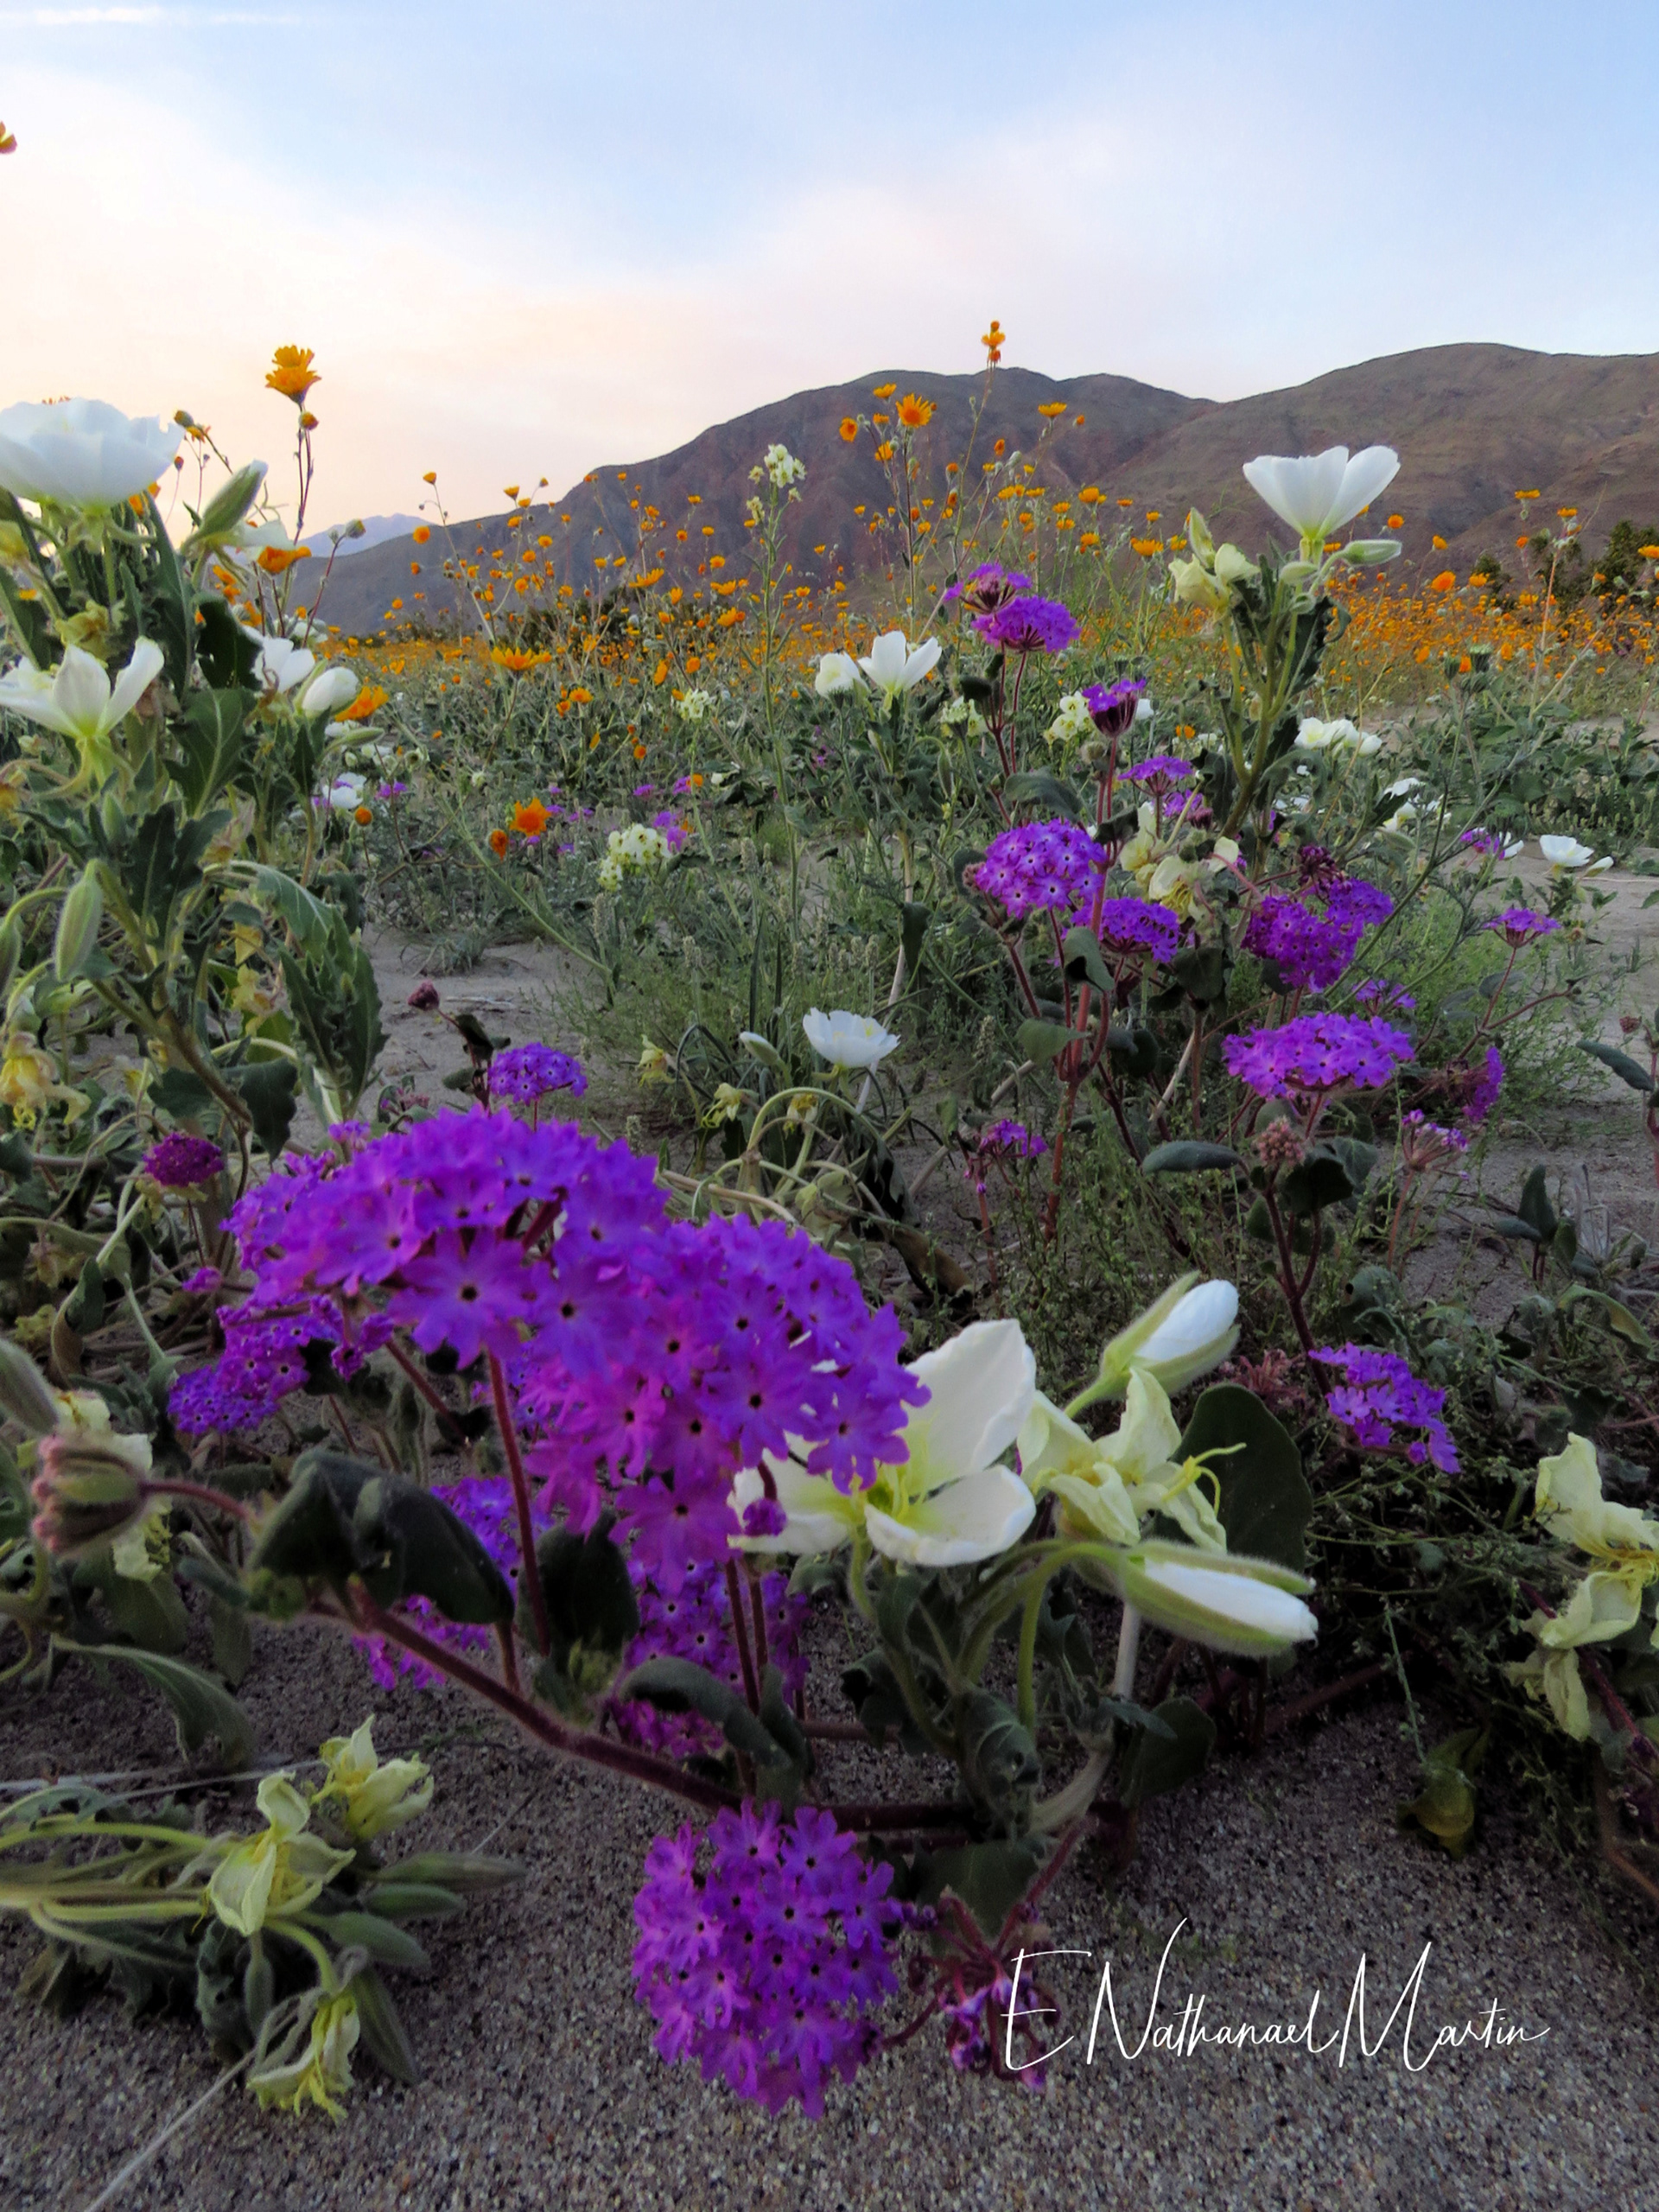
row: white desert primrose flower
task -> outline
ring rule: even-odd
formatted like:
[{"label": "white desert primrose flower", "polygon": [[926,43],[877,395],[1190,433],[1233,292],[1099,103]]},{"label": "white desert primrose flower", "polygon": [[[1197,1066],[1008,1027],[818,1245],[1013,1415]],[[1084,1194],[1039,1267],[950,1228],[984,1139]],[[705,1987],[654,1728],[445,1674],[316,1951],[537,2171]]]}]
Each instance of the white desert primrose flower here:
[{"label": "white desert primrose flower", "polygon": [[838,1069],[874,1069],[899,1046],[900,1039],[872,1018],[839,1009],[825,1014],[814,1006],[803,1019],[803,1030],[816,1052]]},{"label": "white desert primrose flower", "polygon": [[178,426],[155,417],[130,417],[102,401],[76,398],[48,404],[19,403],[0,411],[0,486],[17,497],[85,509],[111,508],[148,489],[171,463],[183,434]]},{"label": "white desert primrose flower", "polygon": [[1575,872],[1586,869],[1597,873],[1604,872],[1612,865],[1610,856],[1597,861],[1593,848],[1583,844],[1571,836],[1558,834],[1540,836],[1539,844],[1541,855],[1554,869]]},{"label": "white desert primrose flower", "polygon": [[1305,557],[1316,557],[1328,537],[1358,514],[1391,482],[1399,467],[1399,454],[1390,447],[1376,445],[1351,454],[1346,446],[1337,446],[1313,456],[1262,455],[1243,466],[1246,480],[1268,505],[1298,533]]},{"label": "white desert primrose flower", "polygon": [[[1035,1514],[1032,1490],[1003,1460],[1029,1415],[1035,1395],[1035,1360],[1016,1321],[973,1323],[944,1345],[914,1362],[909,1371],[929,1388],[927,1403],[907,1409],[903,1436],[908,1456],[902,1464],[881,1466],[868,1489],[843,1494],[829,1478],[807,1474],[804,1464],[810,1446],[793,1444],[791,1460],[764,1455],[785,1522],[776,1533],[732,1539],[738,1548],[808,1555],[837,1548],[861,1530],[876,1553],[903,1564],[930,1569],[970,1564],[998,1555],[1022,1536]],[[749,1468],[734,1478],[730,1503],[740,1516],[766,1497],[760,1471]]]},{"label": "white desert primrose flower", "polygon": [[818,697],[830,697],[846,695],[861,688],[861,679],[857,664],[850,655],[842,652],[830,652],[821,656],[814,688]]},{"label": "white desert primrose flower", "polygon": [[164,655],[153,641],[138,639],[127,665],[112,685],[102,664],[77,647],[69,647],[55,670],[42,670],[21,662],[0,676],[0,708],[70,739],[79,748],[81,763],[76,783],[100,780],[115,766],[115,756],[108,741],[162,671]]},{"label": "white desert primrose flower", "polygon": [[873,688],[881,693],[889,705],[918,685],[931,672],[939,660],[942,649],[938,639],[929,639],[911,646],[901,629],[893,629],[874,639],[869,655],[861,658],[857,664]]}]

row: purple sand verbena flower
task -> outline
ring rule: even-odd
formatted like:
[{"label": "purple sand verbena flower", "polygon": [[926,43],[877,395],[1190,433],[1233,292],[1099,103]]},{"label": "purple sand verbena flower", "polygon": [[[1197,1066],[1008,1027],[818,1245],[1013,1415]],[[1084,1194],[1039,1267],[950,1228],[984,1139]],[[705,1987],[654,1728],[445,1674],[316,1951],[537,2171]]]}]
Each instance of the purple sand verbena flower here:
[{"label": "purple sand verbena flower", "polygon": [[176,1189],[194,1188],[213,1180],[225,1165],[221,1147],[207,1139],[175,1131],[151,1147],[143,1158],[142,1171],[164,1187]]},{"label": "purple sand verbena flower", "polygon": [[1392,1012],[1409,1013],[1415,1010],[1416,1001],[1414,995],[1386,979],[1372,978],[1359,984],[1354,990],[1354,1000],[1357,1004],[1384,1013]]},{"label": "purple sand verbena flower", "polygon": [[1414,1109],[1402,1116],[1401,1126],[1402,1157],[1407,1168],[1419,1173],[1452,1155],[1466,1151],[1469,1141],[1466,1134],[1429,1121],[1421,1109]]},{"label": "purple sand verbena flower", "polygon": [[1106,856],[1079,825],[1062,819],[1017,825],[992,838],[983,860],[967,872],[967,880],[1016,922],[1041,909],[1072,912],[1085,901],[1107,865]]},{"label": "purple sand verbena flower", "polygon": [[531,1103],[556,1090],[568,1089],[575,1098],[582,1096],[587,1088],[587,1077],[577,1058],[539,1043],[531,1043],[498,1053],[491,1063],[487,1086],[492,1098],[505,1098],[518,1103]]},{"label": "purple sand verbena flower", "polygon": [[1480,1071],[1465,1070],[1466,1089],[1462,1109],[1465,1120],[1477,1127],[1484,1122],[1499,1096],[1504,1077],[1503,1064],[1496,1046],[1488,1046]]},{"label": "purple sand verbena flower", "polygon": [[975,629],[1001,649],[1021,655],[1039,652],[1055,654],[1066,651],[1080,635],[1078,623],[1064,603],[1032,594],[1017,597],[975,619]]},{"label": "purple sand verbena flower", "polygon": [[[1173,957],[1179,944],[1180,923],[1170,909],[1153,901],[1135,898],[1117,898],[1103,900],[1095,924],[1096,933],[1103,947],[1123,954],[1148,953],[1158,964],[1166,965]],[[1084,908],[1073,918],[1086,923],[1090,917]]]},{"label": "purple sand verbena flower", "polygon": [[[229,1220],[252,1285],[244,1307],[221,1312],[226,1353],[174,1385],[175,1419],[191,1429],[249,1427],[304,1381],[305,1343],[337,1341],[336,1366],[394,1334],[420,1351],[496,1362],[544,1503],[583,1533],[607,1510],[660,1589],[677,1588],[689,1564],[727,1556],[732,1475],[802,1437],[816,1439],[807,1465],[850,1492],[903,1455],[904,1406],[922,1402],[925,1389],[899,1365],[900,1328],[891,1309],[871,1313],[851,1268],[801,1236],[741,1218],[694,1225],[670,1218],[651,1163],[584,1135],[569,1121],[533,1127],[509,1115],[480,1110],[436,1116],[363,1146],[350,1157],[298,1155],[241,1200]],[[278,1315],[304,1339],[251,1335]]]},{"label": "purple sand verbena flower", "polygon": [[722,2077],[734,2092],[777,2111],[794,2098],[814,2117],[823,2110],[823,2086],[834,2076],[849,2080],[880,2042],[868,2012],[898,1986],[887,1953],[887,1933],[906,1917],[886,1896],[893,1875],[887,1862],[870,1862],[829,1812],[803,1805],[787,1822],[774,1802],[760,1808],[748,1801],[736,1812],[723,1808],[702,1834],[690,1826],[651,1845],[633,1912],[639,1932],[632,1959],[636,1993],[658,2023],[654,2044],[664,2059],[696,2062],[706,2082]]},{"label": "purple sand verbena flower", "polygon": [[969,613],[988,614],[1031,588],[1029,577],[1005,570],[999,563],[987,562],[948,588],[943,596],[946,603],[959,602]]},{"label": "purple sand verbena flower", "polygon": [[1097,730],[1106,737],[1122,736],[1134,723],[1140,702],[1147,690],[1144,679],[1122,678],[1108,685],[1098,684],[1086,688],[1083,696],[1087,708]]},{"label": "purple sand verbena flower", "polygon": [[662,834],[671,852],[677,853],[682,849],[690,835],[690,825],[679,816],[670,810],[660,810],[653,816],[652,825]]},{"label": "purple sand verbena flower", "polygon": [[[1343,1369],[1343,1381],[1327,1393],[1327,1407],[1363,1449],[1402,1449],[1414,1465],[1429,1462],[1444,1473],[1458,1472],[1459,1463],[1456,1446],[1441,1415],[1447,1393],[1414,1379],[1402,1357],[1351,1343],[1338,1348],[1316,1348],[1310,1356],[1319,1363]],[[1405,1439],[1398,1432],[1413,1429],[1421,1433]]]},{"label": "purple sand verbena flower", "polygon": [[1147,760],[1124,771],[1125,779],[1148,784],[1155,790],[1165,791],[1193,774],[1193,765],[1173,755],[1154,755]]},{"label": "purple sand verbena flower", "polygon": [[1500,932],[1510,947],[1518,947],[1561,928],[1560,921],[1524,907],[1511,906],[1481,925],[1485,929]]},{"label": "purple sand verbena flower", "polygon": [[1341,1090],[1376,1088],[1388,1082],[1399,1066],[1414,1056],[1410,1037],[1377,1018],[1361,1018],[1326,1013],[1297,1018],[1276,1028],[1264,1028],[1223,1039],[1222,1052],[1228,1070],[1263,1098],[1295,1095],[1317,1100]]},{"label": "purple sand verbena flower", "polygon": [[[640,1616],[639,1630],[623,1657],[624,1672],[658,1656],[690,1661],[744,1694],[741,1656],[733,1630],[724,1565],[712,1562],[691,1567],[677,1592],[661,1592],[636,1562],[629,1565]],[[675,1758],[720,1755],[724,1741],[720,1728],[694,1713],[670,1713],[647,1702],[620,1702],[612,1698],[606,1711],[624,1738]],[[779,1668],[785,1699],[791,1702],[806,1681],[808,1663],[801,1647],[802,1632],[811,1611],[808,1599],[788,1594],[788,1575],[781,1572],[766,1575],[761,1584],[770,1662]],[[762,1498],[754,1503],[780,1510],[775,1500]]]}]

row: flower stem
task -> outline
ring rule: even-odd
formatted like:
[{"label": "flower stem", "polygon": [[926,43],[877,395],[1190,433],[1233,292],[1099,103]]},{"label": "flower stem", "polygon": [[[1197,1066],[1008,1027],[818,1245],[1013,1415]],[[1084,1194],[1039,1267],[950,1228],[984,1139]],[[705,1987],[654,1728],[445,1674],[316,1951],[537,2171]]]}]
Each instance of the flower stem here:
[{"label": "flower stem", "polygon": [[493,1408],[507,1460],[514,1493],[521,1557],[521,1587],[527,1584],[540,1652],[545,1656],[550,1650],[550,1628],[537,1555],[528,1484],[517,1433],[509,1406],[505,1373],[493,1352],[489,1357]]}]

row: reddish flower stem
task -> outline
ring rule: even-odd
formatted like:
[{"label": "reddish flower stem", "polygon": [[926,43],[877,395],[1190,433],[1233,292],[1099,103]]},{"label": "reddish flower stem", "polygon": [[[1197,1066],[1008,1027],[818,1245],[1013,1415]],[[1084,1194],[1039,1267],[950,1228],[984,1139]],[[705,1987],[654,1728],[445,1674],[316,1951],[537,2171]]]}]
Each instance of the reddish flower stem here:
[{"label": "reddish flower stem", "polygon": [[494,1412],[508,1464],[514,1494],[521,1557],[521,1588],[527,1586],[540,1651],[544,1656],[550,1649],[550,1628],[536,1552],[528,1481],[508,1400],[505,1374],[496,1356],[491,1353],[489,1362]]}]

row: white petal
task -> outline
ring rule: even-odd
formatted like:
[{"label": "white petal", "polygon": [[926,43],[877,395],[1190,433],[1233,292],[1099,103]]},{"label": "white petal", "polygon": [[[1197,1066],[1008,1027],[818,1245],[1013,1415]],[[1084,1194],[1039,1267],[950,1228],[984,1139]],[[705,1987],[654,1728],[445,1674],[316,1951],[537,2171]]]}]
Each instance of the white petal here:
[{"label": "white petal", "polygon": [[903,680],[906,688],[912,688],[930,672],[938,661],[942,649],[938,639],[929,639],[909,652],[903,671]]},{"label": "white petal", "polygon": [[[788,1517],[784,1529],[775,1535],[752,1537],[734,1535],[730,1539],[734,1548],[753,1552],[807,1556],[836,1549],[848,1541],[856,1522],[858,1500],[838,1494],[829,1478],[811,1477],[792,1463],[766,1453],[767,1465],[772,1475],[776,1494]],[[744,1510],[766,1493],[760,1471],[744,1468],[734,1476],[728,1499],[734,1515],[740,1518]]]},{"label": "white petal", "polygon": [[1135,1361],[1151,1366],[1185,1359],[1225,1334],[1233,1325],[1238,1308],[1238,1294],[1233,1283],[1218,1279],[1199,1284],[1185,1294],[1160,1326],[1135,1349]]},{"label": "white petal", "polygon": [[67,649],[54,682],[54,702],[64,726],[79,736],[92,739],[102,734],[111,725],[107,716],[111,702],[110,682],[104,668],[95,658],[77,647]]},{"label": "white petal", "polygon": [[1317,456],[1261,456],[1243,467],[1243,474],[1259,496],[1302,537],[1319,533],[1338,493],[1348,460],[1347,448],[1335,447]]},{"label": "white petal", "polygon": [[1399,455],[1392,448],[1376,444],[1357,453],[1347,461],[1337,494],[1330,505],[1323,523],[1325,535],[1347,523],[1371,503],[1393,480],[1400,466]]},{"label": "white petal", "polygon": [[1147,1580],[1174,1596],[1245,1630],[1268,1634],[1293,1643],[1317,1637],[1318,1619],[1299,1597],[1245,1575],[1154,1560],[1143,1567]]},{"label": "white petal", "polygon": [[152,641],[140,639],[135,645],[128,666],[119,677],[109,699],[104,726],[106,730],[113,728],[130,713],[162,668],[164,658],[161,649]]},{"label": "white petal", "polygon": [[973,1323],[941,1348],[918,1359],[909,1370],[931,1390],[929,1403],[910,1411],[904,1433],[913,1482],[918,1476],[929,1490],[989,1465],[1014,1443],[1035,1400],[1035,1362],[1016,1320]]},{"label": "white petal", "polygon": [[22,662],[0,677],[0,708],[64,735],[73,736],[57,703],[53,673]]},{"label": "white petal", "polygon": [[903,683],[908,652],[903,630],[894,629],[880,635],[873,642],[871,652],[858,664],[876,685],[883,687]]},{"label": "white petal", "polygon": [[1021,1537],[1035,1514],[1035,1501],[1025,1483],[1004,1466],[983,1468],[950,1484],[910,1509],[903,1522],[873,1507],[866,1511],[866,1526],[873,1547],[885,1556],[906,1564],[933,1568],[969,1564],[997,1555]]}]

